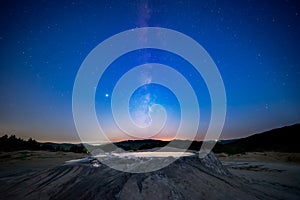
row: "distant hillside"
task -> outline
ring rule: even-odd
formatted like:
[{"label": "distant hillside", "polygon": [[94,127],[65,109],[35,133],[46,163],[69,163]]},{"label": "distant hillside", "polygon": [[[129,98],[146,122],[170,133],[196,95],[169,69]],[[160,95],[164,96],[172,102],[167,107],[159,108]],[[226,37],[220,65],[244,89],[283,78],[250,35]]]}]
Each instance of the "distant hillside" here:
[{"label": "distant hillside", "polygon": [[75,144],[65,143],[61,144],[49,142],[42,143],[30,138],[27,140],[21,139],[23,138],[18,138],[14,135],[8,136],[9,135],[5,135],[1,137],[0,138],[0,151],[4,151],[7,152],[11,151],[28,150],[37,150],[58,151],[72,152],[79,153],[86,153],[87,151],[83,145],[81,144]]},{"label": "distant hillside", "polygon": [[[280,128],[257,134],[255,134],[245,138],[229,140],[220,140],[215,146],[213,150],[217,154],[222,152],[230,154],[234,154],[255,151],[265,151],[288,152],[300,152],[299,138],[300,130],[300,124],[296,124],[294,125]],[[40,143],[31,138],[26,141],[13,135],[9,137],[6,135],[1,137],[0,138],[0,151],[12,151],[28,149],[29,150],[39,150],[62,151],[70,151],[78,153],[86,153],[87,151],[83,144],[68,144],[70,143],[61,144],[46,142],[48,143]],[[171,146],[169,141],[153,140],[150,139],[146,140],[130,140],[118,142],[111,144],[106,144],[98,146],[91,146],[87,149],[91,150],[94,148],[100,148],[105,151],[113,151],[118,147],[127,151],[130,150],[135,151],[149,149],[166,146],[168,144],[172,147],[183,149],[189,141],[185,140],[173,140]],[[193,141],[189,147],[190,150],[199,150],[202,144],[202,141]]]},{"label": "distant hillside", "polygon": [[[255,151],[265,151],[288,152],[300,152],[299,138],[300,130],[300,124],[296,124],[294,125],[288,126],[252,135],[251,136],[239,139],[227,140],[222,140],[218,142],[215,146],[213,150],[216,153],[225,152],[223,153],[234,154]],[[135,151],[138,150],[149,149],[157,147],[162,147],[168,144],[170,141],[150,140],[129,140],[115,143],[116,146],[125,150],[131,150]],[[189,148],[191,150],[199,150],[202,144],[202,141],[193,141]],[[172,146],[173,147],[181,148],[187,141],[181,140],[176,140]],[[113,150],[111,149],[116,147],[111,145],[110,148],[106,149]]]},{"label": "distant hillside", "polygon": [[244,138],[238,139],[229,143],[223,144],[218,143],[214,148],[214,152],[223,152],[232,154],[239,153],[255,151],[266,151],[289,152],[300,152],[299,138],[300,132],[300,124],[294,124],[296,125],[287,126],[280,128],[275,129],[261,133],[252,135]]}]

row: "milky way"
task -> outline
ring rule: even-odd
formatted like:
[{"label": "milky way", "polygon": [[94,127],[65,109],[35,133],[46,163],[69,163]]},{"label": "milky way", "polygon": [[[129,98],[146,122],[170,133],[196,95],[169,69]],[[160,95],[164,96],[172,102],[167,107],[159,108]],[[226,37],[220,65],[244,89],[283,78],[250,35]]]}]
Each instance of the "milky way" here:
[{"label": "milky way", "polygon": [[[226,121],[221,138],[236,138],[277,127],[298,123],[300,119],[300,82],[300,61],[299,57],[300,47],[300,7],[298,1],[258,1],[178,1],[91,1],[87,2],[77,1],[68,2],[50,1],[38,1],[33,4],[23,1],[4,1],[0,7],[0,46],[1,50],[0,69],[0,134],[13,134],[26,138],[31,137],[44,141],[64,141],[79,142],[72,115],[72,93],[74,81],[79,68],[85,58],[94,47],[111,36],[126,30],[148,26],[163,27],[176,30],[190,36],[205,48],[215,62],[222,76],[226,90],[227,100],[227,112]],[[200,117],[199,139],[201,139],[209,124],[211,109],[210,95],[202,78],[187,61],[171,53],[150,49],[131,52],[118,58],[107,70],[96,88],[96,108],[98,120],[102,122],[115,140],[129,138],[118,138],[119,132],[112,122],[111,105],[111,96],[115,85],[120,77],[134,67],[147,63],[162,63],[175,69],[190,81],[199,101]],[[132,119],[143,127],[151,122],[150,107],[157,102],[166,108],[168,118],[166,123],[171,128],[162,137],[168,138],[180,124],[180,106],[174,96],[164,88],[151,84],[152,78],[151,69],[146,68],[136,77],[149,87],[142,87],[133,94],[130,105]],[[146,33],[138,35],[137,39],[141,44],[147,40]],[[168,73],[162,75],[168,78]]]}]

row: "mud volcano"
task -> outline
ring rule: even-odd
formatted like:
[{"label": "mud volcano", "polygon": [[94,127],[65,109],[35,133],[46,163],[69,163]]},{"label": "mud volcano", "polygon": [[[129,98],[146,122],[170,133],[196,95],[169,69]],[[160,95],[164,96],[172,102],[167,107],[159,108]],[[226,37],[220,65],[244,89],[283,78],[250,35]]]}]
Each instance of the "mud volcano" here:
[{"label": "mud volcano", "polygon": [[[31,174],[24,175],[20,177],[0,182],[1,199],[152,199],[245,199],[268,199],[268,197],[251,188],[246,182],[230,174],[226,168],[222,166],[221,162],[211,153],[203,159],[199,159],[197,154],[192,154],[181,157],[171,164],[166,167],[156,171],[145,173],[129,173],[116,170],[111,168],[100,162],[94,157],[88,157],[83,159],[67,162],[64,165]],[[159,155],[157,158],[133,158],[136,159],[147,159],[159,159]],[[120,157],[117,159],[126,159]]]}]

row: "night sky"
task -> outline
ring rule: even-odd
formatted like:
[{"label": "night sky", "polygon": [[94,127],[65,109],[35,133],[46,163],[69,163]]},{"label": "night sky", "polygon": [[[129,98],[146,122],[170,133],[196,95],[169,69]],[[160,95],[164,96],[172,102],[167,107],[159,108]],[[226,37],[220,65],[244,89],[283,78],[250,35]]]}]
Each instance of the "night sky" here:
[{"label": "night sky", "polygon": [[[217,65],[225,85],[227,100],[227,115],[221,138],[225,139],[241,137],[271,129],[300,122],[300,5],[298,1],[158,1],[108,1],[1,1],[0,12],[0,135],[13,134],[25,138],[32,137],[40,141],[79,142],[72,115],[72,91],[76,75],[84,59],[99,43],[120,32],[139,27],[161,27],[175,30],[187,35],[202,45]],[[115,60],[107,69],[101,78],[96,91],[95,106],[99,120],[114,140],[129,139],[118,135],[112,123],[112,115],[110,109],[112,91],[116,83],[121,76],[138,65],[152,62],[161,63],[174,68],[189,80],[197,95],[201,115],[199,133],[196,139],[201,139],[209,124],[211,104],[207,88],[201,77],[187,61],[172,53],[155,49],[142,49],[124,55]],[[172,91],[165,87],[151,83],[151,72],[146,72],[139,77],[146,85],[134,91],[129,104],[130,114],[135,123],[143,128],[151,122],[149,115],[149,106],[160,103],[168,114],[166,131],[156,139],[171,139],[180,121],[180,104]]]}]

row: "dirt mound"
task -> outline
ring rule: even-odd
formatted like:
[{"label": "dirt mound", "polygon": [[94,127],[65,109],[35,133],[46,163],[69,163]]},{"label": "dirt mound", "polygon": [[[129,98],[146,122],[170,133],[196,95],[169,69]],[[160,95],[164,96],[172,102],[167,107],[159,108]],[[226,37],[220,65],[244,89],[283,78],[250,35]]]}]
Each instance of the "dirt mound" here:
[{"label": "dirt mound", "polygon": [[203,159],[199,159],[197,155],[182,157],[166,167],[159,170],[147,173],[128,173],[115,170],[103,164],[91,157],[68,163],[64,165],[8,180],[0,181],[0,186],[1,198],[6,199],[152,199],[250,199],[252,200],[257,198],[268,199],[268,196],[263,196],[250,188],[239,179],[228,172],[228,171],[211,152],[208,156]]}]

